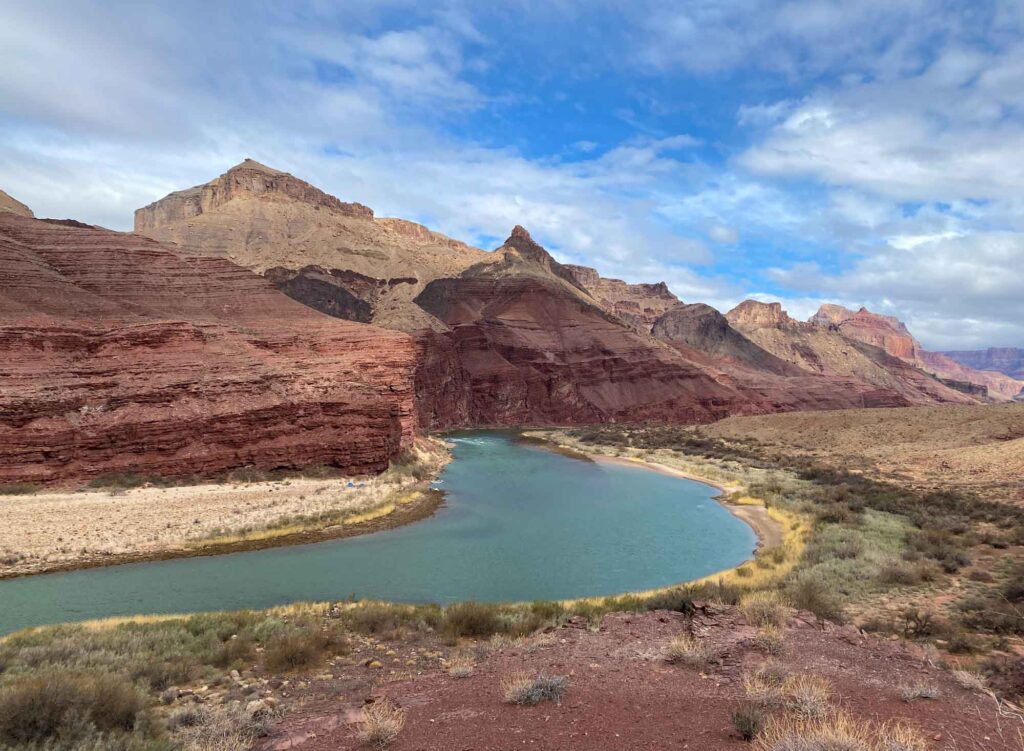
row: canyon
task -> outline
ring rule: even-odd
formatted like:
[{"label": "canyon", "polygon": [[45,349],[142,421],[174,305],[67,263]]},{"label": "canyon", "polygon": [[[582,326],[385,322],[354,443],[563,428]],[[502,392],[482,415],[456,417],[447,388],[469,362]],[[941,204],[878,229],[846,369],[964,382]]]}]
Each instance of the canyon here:
[{"label": "canyon", "polygon": [[34,219],[30,209],[4,193],[0,198],[0,258],[9,272],[0,285],[0,348],[3,352],[0,483],[75,483],[111,473],[204,477],[239,467],[277,469],[329,464],[351,473],[376,473],[408,446],[417,432],[464,427],[638,422],[707,423],[729,415],[1009,400],[1024,385],[1007,375],[973,370],[937,353],[926,353],[896,320],[826,305],[810,322],[795,321],[778,305],[749,300],[724,315],[707,305],[681,302],[664,283],[634,284],[602,277],[594,268],[561,264],[518,225],[498,249],[485,251],[402,219],[381,218],[365,205],[340,200],[289,174],[247,159],[211,182],[170,195],[135,212],[135,233],[115,232],[69,220]]}]

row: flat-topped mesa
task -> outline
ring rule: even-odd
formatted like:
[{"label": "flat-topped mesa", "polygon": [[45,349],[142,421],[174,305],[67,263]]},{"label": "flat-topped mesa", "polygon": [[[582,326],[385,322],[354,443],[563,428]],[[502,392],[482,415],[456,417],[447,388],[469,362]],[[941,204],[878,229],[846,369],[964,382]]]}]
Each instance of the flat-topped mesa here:
[{"label": "flat-topped mesa", "polygon": [[749,299],[742,302],[726,314],[726,318],[733,326],[753,328],[775,328],[784,329],[795,328],[800,324],[788,315],[779,302],[766,303],[755,300]]},{"label": "flat-topped mesa", "polygon": [[0,190],[0,212],[7,212],[26,217],[32,218],[34,215],[31,209],[2,190]]},{"label": "flat-topped mesa", "polygon": [[135,211],[135,231],[144,233],[172,222],[190,218],[210,211],[236,198],[243,197],[259,198],[281,196],[322,208],[339,212],[348,216],[373,219],[373,210],[359,203],[346,203],[285,172],[273,169],[248,158],[217,178],[203,185],[174,193]]}]

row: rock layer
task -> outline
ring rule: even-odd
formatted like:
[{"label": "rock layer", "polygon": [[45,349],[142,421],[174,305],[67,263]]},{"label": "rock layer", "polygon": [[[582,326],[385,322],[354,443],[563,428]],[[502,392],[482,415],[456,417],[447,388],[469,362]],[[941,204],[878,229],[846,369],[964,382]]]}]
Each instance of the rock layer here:
[{"label": "rock layer", "polygon": [[331,464],[352,472],[378,472],[415,435],[414,370],[420,349],[407,335],[325,317],[281,295],[266,280],[223,259],[186,257],[147,239],[104,230],[49,223],[0,213],[0,262],[5,270],[0,300],[0,481],[58,482],[116,472],[171,475],[202,475],[246,465],[268,468]]},{"label": "rock layer", "polygon": [[24,204],[18,201],[2,190],[0,190],[0,213],[6,212],[25,217],[33,217],[34,215],[31,209]]},{"label": "rock layer", "polygon": [[805,323],[794,320],[778,304],[747,300],[725,315],[730,324],[746,337],[775,356],[811,373],[857,379],[863,383],[897,394],[909,404],[926,404],[938,402],[966,403],[976,402],[977,398],[953,389],[911,364],[890,354],[880,347],[847,337],[835,324],[824,325],[820,322]]},{"label": "rock layer", "polygon": [[629,284],[621,280],[601,277],[597,270],[589,267],[573,265],[565,265],[573,277],[595,300],[603,309],[615,315],[636,330],[645,333],[649,333],[657,319],[666,312],[681,305],[681,301],[672,293],[664,282],[652,283]]},{"label": "rock layer", "polygon": [[[469,269],[457,278],[439,279],[428,284],[415,302],[452,329],[443,337],[450,342],[466,393],[465,404],[473,423],[482,425],[561,424],[631,420],[704,422],[748,407],[741,393],[715,379],[674,352],[633,331],[585,299],[555,261],[519,227],[497,252],[502,260]],[[442,415],[434,423],[438,428],[446,425]]]},{"label": "rock layer", "polygon": [[1012,399],[1024,391],[1024,382],[997,372],[977,370],[966,366],[941,353],[926,351],[898,318],[874,313],[862,307],[855,312],[838,305],[823,305],[811,319],[811,323],[824,327],[833,328],[849,338],[882,348],[889,354],[935,375],[955,388],[968,393],[980,393],[977,388],[971,388],[970,384],[987,389],[987,395],[1000,400]]},{"label": "rock layer", "polygon": [[973,369],[999,372],[1024,382],[1024,348],[1016,348],[1004,347],[1002,348],[990,348],[983,350],[961,351],[948,351],[941,353],[960,364]]}]

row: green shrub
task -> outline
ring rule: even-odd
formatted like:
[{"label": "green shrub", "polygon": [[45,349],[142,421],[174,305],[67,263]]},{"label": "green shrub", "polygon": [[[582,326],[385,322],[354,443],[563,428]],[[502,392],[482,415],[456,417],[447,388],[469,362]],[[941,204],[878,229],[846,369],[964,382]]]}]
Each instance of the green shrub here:
[{"label": "green shrub", "polygon": [[31,494],[39,491],[41,487],[33,483],[23,482],[0,485],[0,495],[20,495]]},{"label": "green shrub", "polygon": [[791,580],[786,589],[786,594],[793,607],[811,612],[821,619],[842,623],[844,618],[842,603],[821,581],[806,573]]},{"label": "green shrub", "polygon": [[330,629],[321,629],[313,622],[302,626],[283,629],[270,638],[266,645],[264,653],[264,663],[268,670],[275,672],[295,670],[313,665],[321,661],[325,654],[346,654],[349,648],[347,641],[339,634]]},{"label": "green shrub", "polygon": [[488,637],[504,630],[499,607],[494,605],[469,601],[450,605],[445,609],[442,619],[442,629],[446,635],[453,638],[464,637]]},{"label": "green shrub", "polygon": [[756,737],[764,725],[765,711],[753,701],[745,701],[732,711],[732,721],[735,728],[743,740],[750,741]]},{"label": "green shrub", "polygon": [[73,674],[58,672],[44,672],[19,678],[0,689],[0,746],[24,746],[46,743],[58,738],[68,741],[95,731],[102,733],[131,732],[141,723],[146,709],[145,702],[129,681],[110,674]]}]

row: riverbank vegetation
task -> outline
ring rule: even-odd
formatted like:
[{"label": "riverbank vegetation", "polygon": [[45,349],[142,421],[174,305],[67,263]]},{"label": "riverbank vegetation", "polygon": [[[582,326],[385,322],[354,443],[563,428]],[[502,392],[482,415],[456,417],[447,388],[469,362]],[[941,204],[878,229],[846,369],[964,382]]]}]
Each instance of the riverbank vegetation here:
[{"label": "riverbank vegetation", "polygon": [[781,593],[789,604],[828,619],[931,643],[956,655],[1007,656],[1024,635],[1024,590],[1020,585],[1024,569],[1019,562],[1024,544],[1024,507],[975,495],[951,483],[941,490],[915,488],[822,464],[814,458],[789,456],[748,441],[710,439],[692,428],[600,426],[548,434],[552,440],[569,448],[652,462],[716,481],[732,489],[726,501],[760,498],[770,509],[791,515],[791,527],[804,519],[807,526],[798,560],[787,570],[760,577],[741,574],[744,567],[756,572],[761,561],[774,551],[760,551],[753,566],[740,567],[727,581],[740,591],[772,590]]}]

